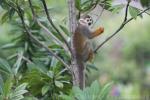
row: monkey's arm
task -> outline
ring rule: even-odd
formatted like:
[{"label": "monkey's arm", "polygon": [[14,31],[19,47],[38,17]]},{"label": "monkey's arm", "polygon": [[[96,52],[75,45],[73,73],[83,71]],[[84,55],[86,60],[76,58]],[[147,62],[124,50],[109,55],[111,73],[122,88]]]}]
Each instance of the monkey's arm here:
[{"label": "monkey's arm", "polygon": [[100,35],[104,32],[104,28],[102,27],[100,27],[91,33],[91,38],[90,36],[91,39]]},{"label": "monkey's arm", "polygon": [[82,26],[81,29],[80,29],[83,34],[84,35],[88,38],[91,39],[98,36],[104,32],[104,28],[102,27],[100,27],[94,31],[92,31],[88,28],[86,27],[88,26]]}]

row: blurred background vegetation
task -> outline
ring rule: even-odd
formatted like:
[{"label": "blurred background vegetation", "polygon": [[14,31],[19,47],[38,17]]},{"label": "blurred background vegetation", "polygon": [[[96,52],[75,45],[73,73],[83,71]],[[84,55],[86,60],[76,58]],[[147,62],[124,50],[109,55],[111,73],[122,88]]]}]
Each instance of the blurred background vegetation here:
[{"label": "blurred background vegetation", "polygon": [[[137,18],[136,20],[131,21],[128,25],[123,28],[119,34],[118,34],[101,48],[95,56],[94,62],[93,62],[97,69],[90,69],[87,73],[87,82],[86,80],[87,85],[90,85],[94,80],[98,79],[101,84],[105,84],[112,81],[115,82],[111,91],[111,95],[121,98],[125,98],[125,100],[135,100],[135,98],[140,98],[141,96],[146,98],[150,98],[150,19],[148,15],[144,14],[142,20],[141,18]],[[105,30],[104,34],[101,36],[95,39],[94,40],[95,45],[97,45],[103,41],[109,35],[117,29],[121,22],[123,17],[123,13],[115,14],[110,13],[112,12],[105,11],[104,12],[100,19],[96,24],[94,28],[98,27],[99,25],[104,26]],[[68,26],[64,23],[67,23],[67,17],[68,12],[67,7],[67,1],[65,0],[49,0],[48,2],[49,8],[55,23],[61,24],[59,23],[62,22],[66,27]],[[16,35],[12,29],[15,29],[15,25],[7,23],[3,23],[5,24],[0,24],[0,47],[1,47],[5,48],[3,46],[8,43],[12,42],[12,39],[17,36],[14,35]],[[4,49],[0,48],[0,58],[3,58],[8,59],[6,58],[14,53],[12,52],[16,52],[19,50],[10,49]],[[0,9],[0,17],[3,17],[2,16],[5,11],[1,7]],[[96,20],[97,15],[94,15],[90,14],[93,16],[94,20]],[[57,83],[58,87],[62,87],[61,83]],[[35,93],[35,95],[37,94],[39,93]],[[144,99],[147,100],[149,99]]]}]

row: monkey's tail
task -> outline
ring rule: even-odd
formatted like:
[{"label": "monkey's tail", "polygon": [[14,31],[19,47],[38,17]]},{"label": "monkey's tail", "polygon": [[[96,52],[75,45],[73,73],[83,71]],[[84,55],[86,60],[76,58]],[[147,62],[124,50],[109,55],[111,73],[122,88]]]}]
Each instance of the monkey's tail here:
[{"label": "monkey's tail", "polygon": [[83,89],[85,86],[85,71],[84,73],[85,69],[85,66],[83,60],[80,59],[82,58],[78,58],[77,61],[77,63],[78,75],[80,88]]}]

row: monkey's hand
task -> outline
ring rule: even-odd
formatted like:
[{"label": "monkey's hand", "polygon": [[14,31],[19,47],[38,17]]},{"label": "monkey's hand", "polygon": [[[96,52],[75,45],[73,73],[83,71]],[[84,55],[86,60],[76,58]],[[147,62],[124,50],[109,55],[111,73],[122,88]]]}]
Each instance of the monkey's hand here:
[{"label": "monkey's hand", "polygon": [[96,31],[97,34],[99,35],[104,32],[104,28],[103,27],[99,27]]},{"label": "monkey's hand", "polygon": [[95,30],[92,34],[92,38],[96,37],[100,35],[104,32],[104,28],[103,27],[99,27],[99,28]]}]

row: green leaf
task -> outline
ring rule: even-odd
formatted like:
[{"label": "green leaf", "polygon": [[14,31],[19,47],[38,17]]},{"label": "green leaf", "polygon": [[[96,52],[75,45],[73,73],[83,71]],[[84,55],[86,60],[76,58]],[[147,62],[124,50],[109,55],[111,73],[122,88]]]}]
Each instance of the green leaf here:
[{"label": "green leaf", "polygon": [[17,45],[14,43],[10,43],[6,44],[0,47],[0,49],[7,49],[15,47]]},{"label": "green leaf", "polygon": [[73,97],[73,96],[61,95],[60,97],[64,100],[74,100]]},{"label": "green leaf", "polygon": [[55,57],[52,57],[51,66],[55,67],[57,65],[58,61]]},{"label": "green leaf", "polygon": [[42,92],[41,90],[43,96],[44,95],[48,92],[48,91],[50,88],[50,86],[48,85],[46,85],[42,87]]},{"label": "green leaf", "polygon": [[81,8],[81,0],[75,0],[75,4],[77,9],[80,10]]},{"label": "green leaf", "polygon": [[[4,84],[1,74],[0,77],[0,94],[2,94],[3,90],[3,86]],[[1,99],[0,98],[0,100],[1,100]]]},{"label": "green leaf", "polygon": [[39,64],[38,63],[34,64],[36,63],[27,63],[27,66],[29,70],[35,70],[35,69],[45,74],[47,73],[45,73],[47,70]]},{"label": "green leaf", "polygon": [[150,0],[140,0],[140,1],[142,5],[142,6],[146,7],[150,6]]},{"label": "green leaf", "polygon": [[47,73],[47,77],[48,76],[51,78],[55,77],[54,76],[54,72],[52,71],[48,71]]},{"label": "green leaf", "polygon": [[103,87],[101,87],[99,82],[98,81],[94,81],[91,85],[90,87],[86,87],[86,88],[82,90],[78,87],[75,86],[75,88],[74,86],[71,93],[74,94],[69,96],[71,97],[66,96],[63,98],[68,98],[68,100],[69,100],[70,97],[75,98],[78,100],[107,100],[107,95],[108,97],[109,93],[112,83],[109,83],[107,84]]},{"label": "green leaf", "polygon": [[4,13],[1,19],[1,22],[2,24],[6,22],[10,19],[12,19],[13,15],[15,14],[15,10],[12,8],[10,9],[6,12]]},{"label": "green leaf", "polygon": [[11,74],[12,72],[12,71],[11,67],[7,61],[1,58],[0,59],[0,71],[5,72],[3,73]]},{"label": "green leaf", "polygon": [[[81,7],[82,7],[80,11],[84,12],[90,10],[93,6],[93,0],[87,0],[89,1],[84,1],[86,2],[82,3]],[[96,6],[98,3],[99,2],[96,2]],[[98,1],[100,0],[96,0]]]},{"label": "green leaf", "polygon": [[96,71],[98,71],[98,69],[95,65],[91,63],[87,63],[87,68],[92,69]]},{"label": "green leaf", "polygon": [[95,81],[91,84],[90,89],[90,94],[94,96],[92,96],[93,99],[92,100],[96,99],[98,95],[100,92],[100,83],[97,82],[99,81]]},{"label": "green leaf", "polygon": [[[16,98],[20,97],[19,98],[21,97],[22,99],[23,94],[27,93],[29,91],[25,90],[18,90],[20,91],[16,91],[11,94],[13,96],[9,97],[15,100],[15,98]],[[19,100],[20,99],[18,99],[18,100]]]},{"label": "green leaf", "polygon": [[130,6],[129,7],[129,12],[131,16],[135,19],[137,18],[137,16],[140,12],[137,8]]},{"label": "green leaf", "polygon": [[24,96],[20,95],[18,96],[14,96],[16,97],[11,98],[11,100],[20,100],[24,98]]},{"label": "green leaf", "polygon": [[24,98],[23,94],[27,93],[29,91],[25,90],[25,89],[27,85],[27,83],[24,83],[22,84],[17,87],[16,88],[13,92],[12,91],[9,98],[12,100],[20,100]]},{"label": "green leaf", "polygon": [[15,13],[15,11],[12,7],[9,11],[9,19],[11,20]]},{"label": "green leaf", "polygon": [[1,24],[6,23],[4,22],[8,21],[9,17],[9,11],[8,11],[4,13],[1,18]]},{"label": "green leaf", "polygon": [[18,54],[18,58],[12,69],[15,75],[17,74],[22,62],[23,56],[23,51],[20,51]]},{"label": "green leaf", "polygon": [[12,80],[10,77],[9,80],[8,78],[4,84],[3,89],[3,93],[4,97],[8,97],[11,91],[12,85],[13,85]]},{"label": "green leaf", "polygon": [[10,8],[5,2],[5,0],[0,0],[1,3],[0,4],[3,9],[8,10]]},{"label": "green leaf", "polygon": [[110,11],[113,13],[119,13],[125,6],[122,4],[118,5],[116,5],[109,8],[109,12]]},{"label": "green leaf", "polygon": [[83,92],[79,87],[75,86],[74,86],[72,90],[75,97],[76,98],[79,100],[84,100],[84,97]]},{"label": "green leaf", "polygon": [[0,6],[3,2],[3,0],[0,0]]},{"label": "green leaf", "polygon": [[20,85],[15,89],[15,91],[24,90],[28,84],[26,83],[24,83]]},{"label": "green leaf", "polygon": [[60,88],[64,88],[62,87],[64,86],[62,82],[58,81],[55,81],[55,85]]},{"label": "green leaf", "polygon": [[113,82],[106,84],[102,89],[99,96],[101,97],[98,97],[102,99],[100,100],[106,100],[112,86]]},{"label": "green leaf", "polygon": [[111,0],[103,0],[105,1],[101,1],[100,7],[101,5],[103,7],[104,5],[104,9],[109,11],[113,11],[111,10],[110,10],[112,6],[112,2],[114,1]]}]

